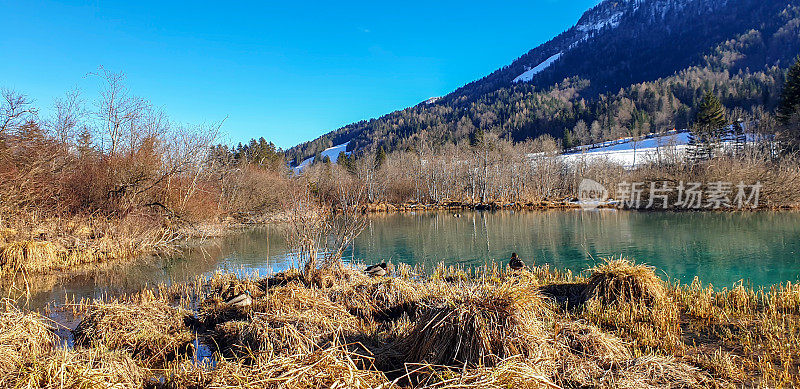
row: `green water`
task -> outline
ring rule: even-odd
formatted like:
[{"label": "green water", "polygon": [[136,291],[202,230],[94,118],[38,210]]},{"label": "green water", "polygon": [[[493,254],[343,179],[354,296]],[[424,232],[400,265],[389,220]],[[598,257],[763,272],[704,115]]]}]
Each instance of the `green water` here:
[{"label": "green water", "polygon": [[[423,264],[429,269],[440,262],[470,266],[496,261],[504,265],[512,252],[517,252],[526,263],[547,264],[560,269],[584,270],[608,255],[624,255],[656,267],[660,275],[688,283],[696,276],[703,282],[722,287],[743,280],[757,287],[788,281],[796,282],[800,276],[800,213],[642,213],[607,210],[603,211],[491,212],[459,212],[460,218],[451,212],[379,215],[370,216],[368,225],[348,252],[346,260],[370,263],[385,260],[396,263]],[[163,282],[179,282],[195,276],[223,269],[249,273],[257,271],[263,275],[284,269],[292,263],[281,232],[273,227],[241,232],[188,250],[175,257],[162,260],[144,260],[133,266],[62,278],[58,282],[33,280],[34,300],[31,305],[39,307],[49,301],[125,293]]]},{"label": "green water", "polygon": [[480,265],[490,261],[506,261],[512,252],[517,252],[525,262],[550,265],[557,268],[581,271],[595,264],[603,257],[623,255],[656,267],[660,274],[689,284],[696,275],[703,282],[726,287],[742,279],[758,286],[797,280],[800,276],[800,213],[649,213],[606,211],[533,212],[462,213],[459,219],[448,213],[408,215],[391,215],[374,218],[355,244],[355,258],[383,259],[430,265],[440,262],[468,265]]}]

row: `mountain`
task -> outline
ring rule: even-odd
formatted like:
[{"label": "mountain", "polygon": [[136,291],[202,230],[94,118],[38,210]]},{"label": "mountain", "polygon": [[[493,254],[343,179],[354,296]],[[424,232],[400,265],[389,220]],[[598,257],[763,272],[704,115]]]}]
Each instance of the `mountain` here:
[{"label": "mountain", "polygon": [[[659,131],[687,125],[705,88],[714,91],[729,108],[738,108],[747,112],[758,106],[772,108],[783,78],[783,72],[800,51],[800,1],[745,0],[606,0],[584,13],[573,27],[526,53],[510,64],[449,94],[378,118],[351,124],[288,150],[286,155],[300,161],[331,146],[349,142],[348,151],[374,150],[379,144],[390,150],[419,147],[421,141],[431,145],[461,141],[479,128],[520,141],[547,134],[560,138],[567,131],[580,130],[584,142],[639,132]],[[591,136],[583,134],[583,127],[597,132]]]}]

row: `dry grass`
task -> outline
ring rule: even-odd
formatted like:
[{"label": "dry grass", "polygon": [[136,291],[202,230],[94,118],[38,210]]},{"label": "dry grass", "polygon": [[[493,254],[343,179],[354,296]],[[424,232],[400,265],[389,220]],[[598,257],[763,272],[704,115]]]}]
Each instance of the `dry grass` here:
[{"label": "dry grass", "polygon": [[574,354],[590,359],[608,364],[631,358],[631,353],[626,344],[621,340],[613,335],[605,333],[595,326],[585,324],[578,322],[567,322],[557,324],[555,331],[555,337],[556,341],[568,347],[569,351]]},{"label": "dry grass", "polygon": [[356,332],[359,328],[359,321],[340,305],[330,301],[320,291],[291,284],[286,286],[273,288],[264,296],[254,299],[249,320],[237,320],[220,323],[213,329],[213,339],[217,347],[227,355],[248,355],[254,350],[283,355],[299,352],[309,353],[319,348],[323,341],[329,341],[338,335]]},{"label": "dry grass", "polygon": [[45,241],[45,242],[24,240],[7,244],[0,249],[0,268],[4,274],[14,274],[21,271],[32,272],[38,272],[43,271],[51,267],[53,263],[58,263],[61,249],[53,243]]},{"label": "dry grass", "polygon": [[0,387],[7,388],[141,388],[150,374],[125,352],[108,352],[96,348],[76,350],[67,350],[56,347],[59,341],[47,319],[35,313],[24,313],[16,308],[8,301],[4,301],[0,319]]},{"label": "dry grass", "polygon": [[471,389],[494,388],[500,389],[511,388],[529,389],[550,388],[561,388],[549,378],[552,370],[552,364],[544,364],[541,360],[531,363],[521,356],[515,356],[500,361],[491,367],[480,367],[473,369],[459,369],[445,368],[429,365],[421,365],[409,364],[407,368],[409,372],[413,371],[414,381],[413,386],[423,388],[448,388]]},{"label": "dry grass", "polygon": [[12,240],[10,239],[17,235],[17,230],[12,228],[4,227],[0,227],[0,244],[2,244],[6,242]]},{"label": "dry grass", "polygon": [[1,215],[14,222],[10,227],[0,227],[0,276],[6,277],[18,274],[51,273],[67,269],[73,270],[77,267],[113,261],[121,262],[132,259],[144,254],[174,253],[178,244],[192,232],[190,227],[178,228],[143,215],[136,215],[115,219],[74,216],[70,218],[53,217],[43,218],[36,213],[26,214]]},{"label": "dry grass", "polygon": [[186,312],[172,307],[159,300],[146,299],[135,303],[109,302],[94,302],[87,307],[88,312],[73,332],[76,344],[83,347],[92,348],[100,347],[113,350],[122,350],[130,352],[132,356],[143,361],[147,365],[159,364],[169,360],[186,351],[196,336],[185,325]]},{"label": "dry grass", "polygon": [[331,301],[341,303],[350,313],[368,321],[385,321],[397,319],[404,314],[413,317],[420,301],[426,296],[425,288],[421,288],[419,284],[410,282],[401,278],[363,278],[357,282],[334,287],[329,291],[328,296]]},{"label": "dry grass", "polygon": [[[330,272],[333,286],[303,281],[295,271],[268,278],[242,278],[222,273],[183,284],[159,288],[156,294],[144,292],[124,299],[89,303],[76,335],[76,349],[60,350],[45,318],[6,306],[0,320],[0,387],[130,387],[201,388],[278,387],[301,388],[332,387],[525,388],[588,387],[611,388],[796,387],[800,382],[800,322],[797,284],[788,284],[757,290],[741,285],[719,290],[698,281],[687,286],[671,285],[658,279],[650,268],[614,259],[597,267],[585,278],[534,266],[526,272],[504,272],[492,267],[475,270],[459,280],[426,277],[417,269],[405,269],[398,278],[367,279],[358,275],[358,269]],[[196,332],[201,342],[217,348],[213,365],[197,364],[190,344]],[[253,304],[231,315],[223,300],[246,291],[253,295]],[[410,303],[416,307],[416,315],[383,315],[388,309]],[[575,305],[561,304],[574,293],[583,296]],[[216,311],[210,326],[203,329],[203,315]],[[181,320],[186,314],[200,318],[194,322]]]},{"label": "dry grass", "polygon": [[34,313],[24,313],[15,307],[11,301],[3,300],[0,315],[0,387],[7,387],[6,377],[19,369],[30,359],[35,359],[51,353],[57,345],[58,337],[53,333],[51,324],[43,317]]},{"label": "dry grass", "polygon": [[214,388],[218,389],[237,388],[331,388],[390,388],[385,376],[381,372],[359,368],[355,361],[360,357],[338,346],[333,346],[322,350],[276,357],[271,355],[254,353],[254,359],[249,363],[245,364],[240,361],[222,360],[212,369],[207,366],[186,363],[180,364],[171,369],[167,378],[166,388]]},{"label": "dry grass", "polygon": [[467,289],[453,289],[454,296],[446,296],[445,301],[426,309],[420,316],[415,325],[403,341],[403,346],[406,350],[406,360],[414,362],[426,362],[438,365],[453,366],[470,365],[491,365],[502,359],[517,355],[533,355],[542,341],[543,335],[542,315],[545,309],[541,295],[531,290],[507,284],[500,286],[480,286]]},{"label": "dry grass", "polygon": [[694,388],[711,386],[713,384],[708,374],[701,371],[700,369],[678,361],[673,357],[668,357],[649,355],[633,359],[624,364],[622,368],[603,378],[602,386],[606,387],[629,388]]},{"label": "dry grass", "polygon": [[126,352],[120,351],[105,351],[96,349],[70,351],[66,350],[58,350],[44,358],[30,360],[28,364],[11,376],[7,387],[24,388],[50,388],[54,389],[69,388],[113,388],[128,389],[143,388],[147,384],[156,382],[151,371],[144,368]]},{"label": "dry grass", "polygon": [[589,269],[592,273],[587,282],[587,299],[598,299],[602,304],[621,303],[630,303],[651,306],[662,300],[665,295],[663,283],[655,274],[653,268],[642,264],[636,264],[624,258],[616,259],[607,259],[602,265]]}]

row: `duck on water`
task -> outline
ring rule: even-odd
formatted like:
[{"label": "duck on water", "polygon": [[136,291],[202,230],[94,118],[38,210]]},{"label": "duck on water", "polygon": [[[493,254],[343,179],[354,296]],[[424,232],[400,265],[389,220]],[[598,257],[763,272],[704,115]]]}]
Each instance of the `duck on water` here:
[{"label": "duck on water", "polygon": [[518,257],[517,253],[512,253],[511,259],[510,259],[509,263],[509,267],[513,270],[520,270],[524,268],[525,266],[524,262]]}]

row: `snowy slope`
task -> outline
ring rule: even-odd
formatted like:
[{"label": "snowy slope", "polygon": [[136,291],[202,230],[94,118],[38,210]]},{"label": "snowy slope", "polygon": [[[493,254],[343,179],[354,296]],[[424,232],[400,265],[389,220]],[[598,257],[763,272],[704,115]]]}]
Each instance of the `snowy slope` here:
[{"label": "snowy slope", "polygon": [[[345,152],[348,156],[350,153],[345,151],[349,142],[348,142],[328,148],[321,152],[321,158],[324,158],[325,156],[329,157],[332,163],[336,163],[341,152]],[[306,167],[310,165],[313,161],[315,157],[311,157],[306,159],[296,167],[294,169],[296,173],[300,172]]]},{"label": "snowy slope", "polygon": [[593,162],[606,161],[619,164],[629,168],[648,162],[656,161],[662,158],[673,157],[684,158],[690,134],[686,131],[680,132],[671,132],[661,136],[654,136],[639,140],[635,142],[629,138],[592,145],[582,146],[560,156],[563,161],[569,164],[580,162]]},{"label": "snowy slope", "polygon": [[544,70],[560,58],[562,54],[560,51],[559,53],[555,54],[533,68],[526,71],[514,79],[513,82],[526,82],[532,80],[533,76],[539,73]]}]

